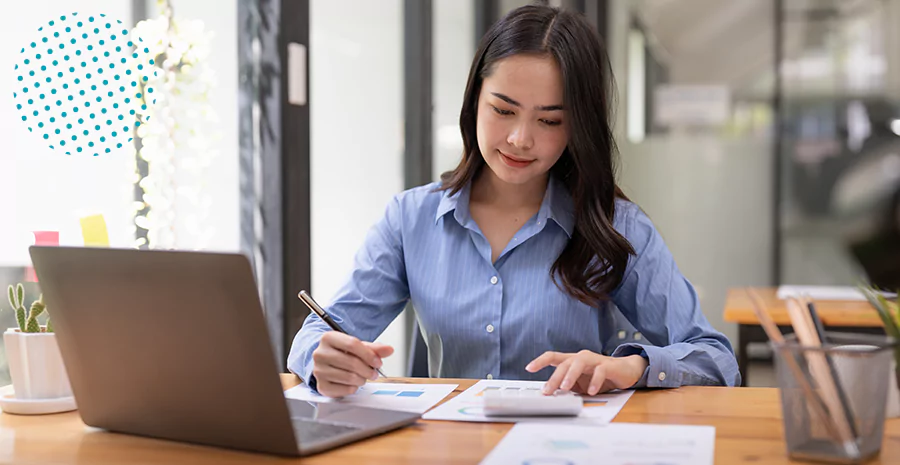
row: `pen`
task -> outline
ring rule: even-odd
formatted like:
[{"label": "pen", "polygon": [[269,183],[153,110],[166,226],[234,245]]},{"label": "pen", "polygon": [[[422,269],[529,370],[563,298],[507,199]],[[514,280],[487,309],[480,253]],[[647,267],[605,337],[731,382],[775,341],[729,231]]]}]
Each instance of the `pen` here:
[{"label": "pen", "polygon": [[790,297],[785,301],[794,331],[802,345],[807,346],[814,350],[805,353],[810,374],[822,391],[824,400],[840,434],[846,453],[852,457],[860,457],[860,451],[857,442],[858,435],[852,411],[844,393],[842,385],[838,377],[826,348],[823,346],[816,327],[810,314],[807,302],[794,297]]},{"label": "pen", "polygon": [[804,298],[805,301],[814,324],[820,339],[823,344],[827,343],[827,337],[825,333],[824,326],[817,312],[814,304],[812,300],[808,298]]},{"label": "pen", "polygon": [[[312,298],[305,290],[301,290],[298,294],[298,298],[314,313],[318,315],[332,330],[345,334],[349,334],[328,315]],[[386,378],[386,376],[378,367],[376,370],[380,376]]]},{"label": "pen", "polygon": [[[853,420],[853,413],[846,395],[844,387],[838,375],[831,356],[826,353],[825,357],[831,374],[834,378],[837,385],[837,392],[842,406],[848,419],[850,420],[849,425],[854,436],[857,437],[857,431],[855,422]],[[800,304],[805,304],[808,310],[814,326],[815,331],[819,337],[820,343],[824,346],[829,342],[826,335],[823,323],[816,310],[815,305],[811,298],[807,296],[800,300]]]}]

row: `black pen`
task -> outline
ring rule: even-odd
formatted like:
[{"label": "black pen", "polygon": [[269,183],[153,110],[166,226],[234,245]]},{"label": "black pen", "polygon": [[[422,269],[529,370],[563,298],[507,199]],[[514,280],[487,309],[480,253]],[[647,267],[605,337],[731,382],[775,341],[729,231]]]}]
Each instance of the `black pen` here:
[{"label": "black pen", "polygon": [[817,333],[820,339],[820,341],[823,345],[828,342],[823,323],[820,318],[817,312],[814,304],[811,299],[807,299],[807,307],[814,324]]},{"label": "black pen", "polygon": [[[345,334],[349,334],[328,315],[312,298],[305,290],[301,290],[298,294],[298,298],[314,313],[318,315],[332,330]],[[386,376],[380,369],[376,368],[376,370],[380,376],[386,378]]]}]

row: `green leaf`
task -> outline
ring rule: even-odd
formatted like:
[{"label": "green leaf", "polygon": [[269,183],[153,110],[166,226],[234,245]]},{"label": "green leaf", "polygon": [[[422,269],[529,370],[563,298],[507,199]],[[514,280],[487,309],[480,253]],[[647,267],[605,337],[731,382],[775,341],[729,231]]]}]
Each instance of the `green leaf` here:
[{"label": "green leaf", "polygon": [[18,305],[15,298],[15,291],[12,285],[8,285],[8,296],[9,302],[12,307],[13,310],[17,309]]},{"label": "green leaf", "polygon": [[28,318],[26,326],[25,332],[30,333],[37,333],[41,332],[39,323],[36,318],[33,316]]},{"label": "green leaf", "polygon": [[19,307],[15,309],[17,323],[21,332],[26,332],[26,313],[24,307]]},{"label": "green leaf", "polygon": [[892,303],[892,307],[894,312],[893,316],[895,323],[899,328],[900,326],[900,293],[898,293],[898,299],[897,303]]},{"label": "green leaf", "polygon": [[52,324],[52,320],[48,318],[46,326],[46,332],[50,333],[54,332],[53,329]]},{"label": "green leaf", "polygon": [[891,324],[892,328],[898,329],[898,334],[900,334],[900,329],[898,326],[897,320],[894,319],[891,304],[884,296],[882,293],[878,292],[876,294],[878,300],[882,307],[884,312],[887,319]]},{"label": "green leaf", "polygon": [[875,310],[885,327],[885,331],[892,337],[896,339],[900,339],[900,330],[895,324],[888,311],[882,303],[886,301],[882,295],[876,291],[867,288],[861,287],[860,290]]},{"label": "green leaf", "polygon": [[18,306],[24,306],[25,301],[24,296],[24,288],[23,286],[20,282],[17,286],[18,301]]},{"label": "green leaf", "polygon": [[40,301],[36,301],[32,303],[28,319],[36,319],[39,315],[43,313],[45,309],[45,305]]}]

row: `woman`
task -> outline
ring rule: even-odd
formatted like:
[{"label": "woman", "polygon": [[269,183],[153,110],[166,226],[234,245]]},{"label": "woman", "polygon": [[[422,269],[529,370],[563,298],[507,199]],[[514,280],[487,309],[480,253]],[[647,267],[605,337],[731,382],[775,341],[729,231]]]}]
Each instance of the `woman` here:
[{"label": "woman", "polygon": [[[338,397],[352,394],[369,379],[375,379],[382,360],[393,352],[393,348],[372,342],[411,300],[428,347],[430,375],[442,377],[547,380],[544,391],[571,390],[591,394],[615,388],[672,387],[689,384],[738,385],[740,379],[730,342],[711,327],[699,309],[697,294],[680,272],[649,218],[617,189],[614,174],[615,145],[610,128],[609,63],[594,31],[581,15],[537,5],[518,8],[496,23],[483,38],[470,70],[460,121],[465,150],[460,165],[437,183],[397,194],[357,255],[353,271],[327,311],[353,336],[332,331],[312,314],[294,340],[287,367],[324,395]],[[600,355],[606,334],[615,329],[608,324],[613,303],[642,334],[649,344],[622,344],[609,356]]]}]

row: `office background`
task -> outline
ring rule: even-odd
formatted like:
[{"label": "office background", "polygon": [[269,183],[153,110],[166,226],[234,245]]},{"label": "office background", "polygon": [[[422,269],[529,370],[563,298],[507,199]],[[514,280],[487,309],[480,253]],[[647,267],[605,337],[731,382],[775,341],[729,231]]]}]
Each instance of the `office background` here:
[{"label": "office background", "polygon": [[[213,87],[204,97],[209,117],[192,120],[174,113],[172,125],[192,128],[210,165],[196,172],[181,164],[168,179],[175,201],[166,220],[152,227],[169,231],[164,240],[147,242],[147,231],[134,220],[148,209],[138,184],[149,168],[133,146],[102,157],[64,156],[27,131],[14,110],[11,73],[1,83],[5,98],[0,113],[6,144],[0,159],[0,286],[23,281],[30,263],[27,252],[35,231],[59,231],[61,245],[82,245],[79,217],[103,214],[112,246],[244,252],[254,264],[274,346],[281,360],[307,312],[295,297],[298,290],[308,288],[321,303],[327,303],[349,271],[353,256],[393,193],[434,180],[458,162],[462,145],[458,127],[459,106],[476,41],[496,18],[527,1],[491,0],[169,0],[176,21],[193,27],[193,39],[209,48],[202,62]],[[872,237],[892,237],[898,211],[896,191],[900,185],[900,29],[900,0],[556,0],[549,4],[584,12],[607,43],[618,89],[616,124],[622,188],[653,218],[682,270],[698,289],[704,312],[713,325],[735,341],[737,328],[721,319],[726,290],[732,286],[794,284],[857,284],[863,271],[853,252]],[[153,0],[35,0],[7,4],[0,36],[0,66],[12,67],[21,44],[56,13],[99,11],[130,25],[161,16],[167,3]],[[408,314],[398,318],[381,338],[399,350],[384,366],[389,375],[405,375],[414,319]],[[0,349],[0,385],[9,383],[5,357]],[[12,327],[13,312],[2,311],[0,323]],[[37,297],[38,285],[28,283],[29,301]],[[766,347],[753,347],[764,364]]]}]

